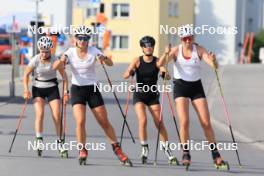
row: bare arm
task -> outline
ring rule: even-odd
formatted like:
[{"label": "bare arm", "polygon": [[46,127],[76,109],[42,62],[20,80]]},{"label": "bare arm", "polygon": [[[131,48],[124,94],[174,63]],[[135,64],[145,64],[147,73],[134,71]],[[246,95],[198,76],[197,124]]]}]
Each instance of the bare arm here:
[{"label": "bare arm", "polygon": [[31,95],[30,96],[29,85],[29,79],[30,75],[33,71],[33,67],[28,66],[27,68],[26,66],[26,69],[24,73],[23,79],[23,83],[24,91],[23,95],[25,99],[29,99]]},{"label": "bare arm", "polygon": [[171,78],[169,72],[166,68],[162,66],[163,67],[158,68],[160,69],[161,76],[163,79],[166,78],[166,80],[170,80]]},{"label": "bare arm", "polygon": [[166,46],[165,52],[160,58],[157,64],[157,67],[164,66],[166,63],[166,59],[168,59],[167,63],[168,63],[172,60],[176,60],[176,56],[178,55],[178,46],[174,47],[175,48],[170,48],[170,44],[167,48]]},{"label": "bare arm", "polygon": [[210,52],[209,54],[202,46],[198,46],[198,53],[201,58],[202,56],[202,58],[205,62],[206,63],[213,68],[216,69],[218,68],[218,64],[214,53]]},{"label": "bare arm", "polygon": [[124,80],[125,79],[128,79],[131,75],[132,71],[133,73],[137,67],[137,63],[139,62],[139,58],[137,57],[138,58],[134,58],[128,67],[126,71],[123,75]]}]

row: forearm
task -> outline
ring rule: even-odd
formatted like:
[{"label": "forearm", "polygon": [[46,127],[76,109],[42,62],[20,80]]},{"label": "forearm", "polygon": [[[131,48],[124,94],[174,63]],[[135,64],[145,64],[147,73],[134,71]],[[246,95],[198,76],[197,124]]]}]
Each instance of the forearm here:
[{"label": "forearm", "polygon": [[25,75],[24,74],[23,82],[24,92],[28,92],[29,90],[29,86],[28,88],[29,82],[29,76]]},{"label": "forearm", "polygon": [[60,59],[56,61],[55,61],[52,68],[53,70],[57,70],[63,66],[64,65],[64,61],[63,63]]}]

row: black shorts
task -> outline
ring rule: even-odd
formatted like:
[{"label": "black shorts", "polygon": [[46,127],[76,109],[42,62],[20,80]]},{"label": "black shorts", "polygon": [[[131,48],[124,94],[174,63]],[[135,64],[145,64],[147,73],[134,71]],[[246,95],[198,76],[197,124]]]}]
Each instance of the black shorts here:
[{"label": "black shorts", "polygon": [[47,88],[40,88],[33,86],[32,89],[32,93],[33,99],[37,97],[40,97],[44,99],[44,100],[47,99],[48,101],[49,102],[56,99],[60,99],[60,95],[59,91],[58,86],[55,86]]},{"label": "black shorts", "polygon": [[174,82],[174,99],[178,98],[179,97],[183,97],[190,98],[192,101],[199,98],[206,98],[202,84],[201,80],[195,81],[193,82],[185,81],[181,79],[174,79],[173,84]]},{"label": "black shorts", "polygon": [[160,104],[159,99],[160,95],[159,92],[134,92],[133,97],[133,105],[134,105],[139,102],[143,103],[148,106],[154,105],[156,104]]},{"label": "black shorts", "polygon": [[97,86],[93,85],[82,86],[72,85],[71,88],[71,103],[73,107],[76,104],[81,104],[86,105],[87,102],[89,106],[92,109],[96,107],[104,105],[104,102],[101,94]]}]

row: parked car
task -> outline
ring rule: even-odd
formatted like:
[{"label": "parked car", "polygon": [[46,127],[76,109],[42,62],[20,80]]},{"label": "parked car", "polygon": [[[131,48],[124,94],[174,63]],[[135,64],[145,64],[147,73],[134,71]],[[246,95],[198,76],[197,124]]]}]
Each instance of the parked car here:
[{"label": "parked car", "polygon": [[0,34],[0,63],[6,63],[11,64],[11,60],[12,54],[11,49],[12,45],[11,47],[10,36],[7,34]]}]

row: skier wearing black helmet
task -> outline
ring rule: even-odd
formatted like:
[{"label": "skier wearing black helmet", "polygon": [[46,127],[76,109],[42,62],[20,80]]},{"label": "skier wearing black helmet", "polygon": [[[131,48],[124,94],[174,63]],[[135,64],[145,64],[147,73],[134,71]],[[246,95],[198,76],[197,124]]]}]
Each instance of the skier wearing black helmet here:
[{"label": "skier wearing black helmet", "polygon": [[[127,79],[132,76],[136,73],[137,87],[133,95],[133,102],[137,116],[138,120],[139,128],[139,138],[141,143],[142,149],[141,158],[143,164],[147,163],[147,159],[149,151],[147,139],[147,125],[146,106],[152,115],[156,128],[158,129],[160,114],[161,109],[159,99],[159,93],[157,89],[158,74],[161,72],[163,76],[163,79],[165,79],[165,68],[161,66],[163,63],[157,57],[153,56],[154,49],[155,43],[155,39],[150,36],[145,36],[139,42],[141,47],[144,54],[143,56],[136,57],[129,66],[123,77]],[[174,165],[178,165],[177,159],[172,153],[169,147],[167,131],[162,120],[160,124],[160,134],[161,142],[165,155],[169,158],[169,163]],[[148,87],[149,91],[145,91],[144,87]],[[166,79],[169,79],[169,76],[166,76]],[[156,86],[156,89],[152,89]]]}]

